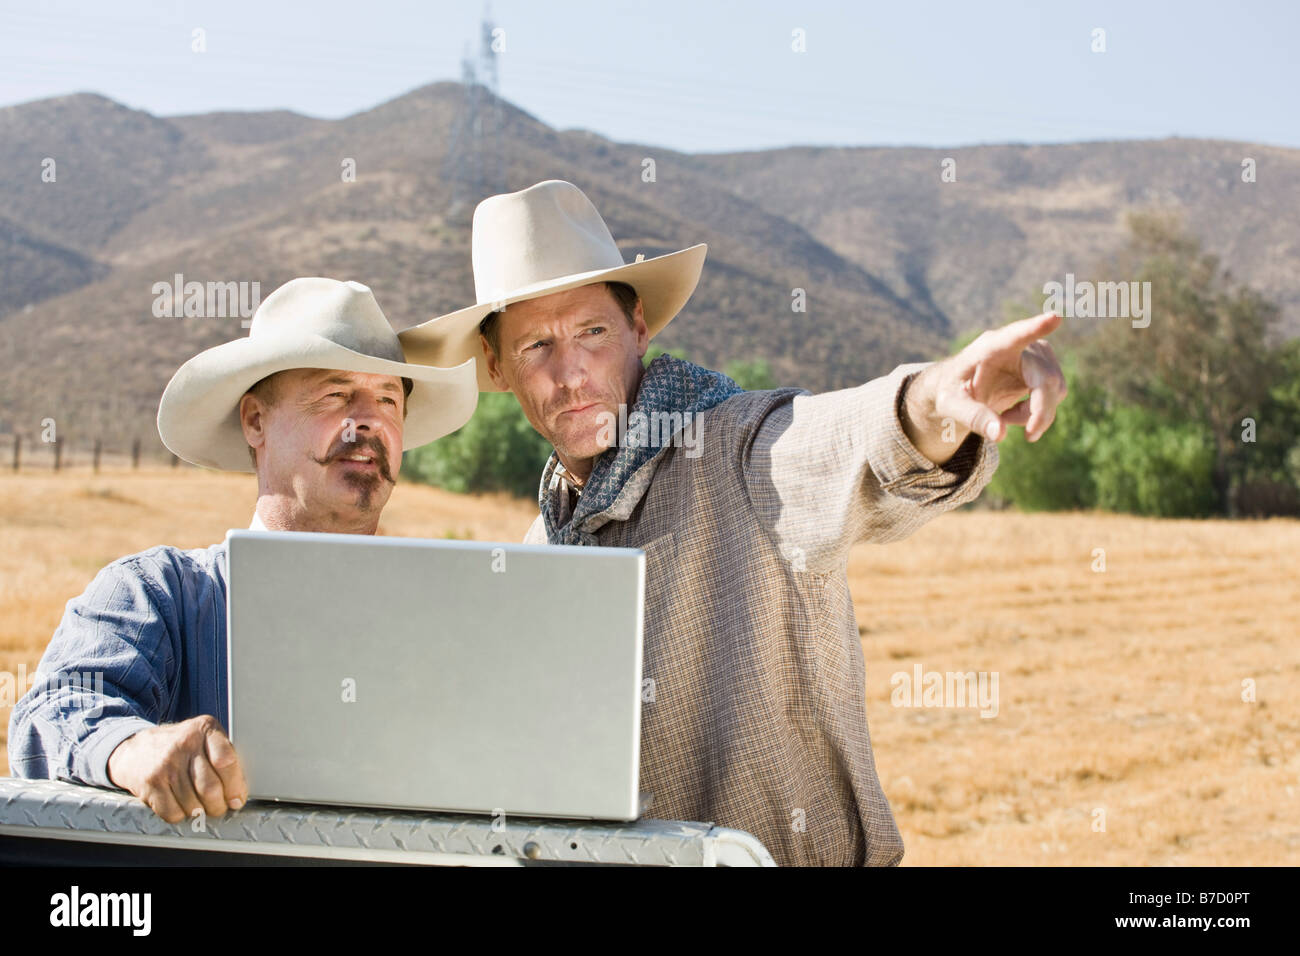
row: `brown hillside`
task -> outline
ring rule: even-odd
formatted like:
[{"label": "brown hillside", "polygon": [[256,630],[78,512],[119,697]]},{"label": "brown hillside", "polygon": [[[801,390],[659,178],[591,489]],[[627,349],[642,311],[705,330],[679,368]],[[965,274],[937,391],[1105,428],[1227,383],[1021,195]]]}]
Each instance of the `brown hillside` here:
[{"label": "brown hillside", "polygon": [[[0,392],[0,431],[34,437],[47,416],[74,442],[101,437],[121,448],[136,436],[159,448],[153,423],[162,386],[181,363],[201,349],[246,334],[238,317],[155,318],[153,285],[181,273],[187,281],[259,283],[262,297],[295,275],[324,275],[365,281],[399,329],[473,301],[467,210],[489,186],[486,170],[499,156],[506,189],[553,177],[574,180],[598,204],[630,260],[706,241],[711,248],[699,291],[658,343],[708,364],[765,356],[780,380],[821,390],[859,383],[904,362],[941,356],[954,332],[1002,322],[1001,303],[1072,271],[1080,275],[1122,241],[1122,212],[1155,201],[1185,208],[1191,224],[1236,273],[1282,301],[1287,330],[1299,330],[1300,156],[1296,151],[1205,141],[983,147],[953,151],[909,149],[798,149],[693,157],[650,146],[613,143],[589,132],[558,131],[503,103],[495,151],[458,163],[463,88],[442,82],[334,122],[282,111],[157,118],[89,93],[0,108]],[[958,182],[940,183],[938,162],[951,151],[958,162]],[[1259,182],[1240,183],[1242,155],[1257,158]],[[40,181],[45,157],[57,160],[57,182]],[[808,312],[790,310],[795,288],[806,291]],[[656,182],[641,180],[646,158],[656,161]],[[342,163],[355,162],[356,182],[342,182]]]}]

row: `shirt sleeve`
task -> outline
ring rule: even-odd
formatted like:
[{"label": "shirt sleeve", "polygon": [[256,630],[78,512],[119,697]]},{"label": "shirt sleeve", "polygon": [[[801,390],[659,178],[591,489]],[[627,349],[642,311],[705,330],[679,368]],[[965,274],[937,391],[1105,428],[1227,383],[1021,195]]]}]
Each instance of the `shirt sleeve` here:
[{"label": "shirt sleeve", "polygon": [[799,390],[770,405],[755,424],[742,464],[754,504],[782,553],[797,569],[825,573],[841,565],[853,544],[864,540],[881,543],[903,539],[937,516],[976,498],[992,477],[998,462],[997,445],[972,432],[949,461],[940,467],[920,453],[906,436],[900,419],[902,393],[907,383],[931,363],[910,363],[857,387],[816,395]]},{"label": "shirt sleeve", "polygon": [[61,622],[41,660],[32,686],[15,706],[10,720],[8,741],[10,772],[17,777],[60,779],[114,789],[107,771],[108,759],[115,747],[134,733],[161,723],[170,699],[179,655],[174,637],[178,634],[175,603],[132,555],[102,569],[82,595],[68,602]]}]

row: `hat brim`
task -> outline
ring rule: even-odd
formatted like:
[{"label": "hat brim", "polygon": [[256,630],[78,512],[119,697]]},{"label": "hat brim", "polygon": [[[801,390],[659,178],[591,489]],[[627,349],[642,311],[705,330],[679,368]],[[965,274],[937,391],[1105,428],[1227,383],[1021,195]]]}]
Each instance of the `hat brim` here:
[{"label": "hat brim", "polygon": [[403,451],[422,446],[462,427],[472,416],[478,402],[472,359],[447,367],[393,361],[353,351],[322,337],[298,333],[292,335],[273,333],[238,339],[205,351],[186,362],[173,376],[160,399],[157,424],[164,445],[179,457],[196,465],[230,471],[254,473],[238,412],[240,398],[253,384],[276,372],[299,368],[328,369],[411,378],[413,383],[403,428]]},{"label": "hat brim", "polygon": [[407,360],[435,366],[458,365],[468,359],[476,359],[478,386],[481,391],[504,391],[493,383],[487,372],[486,358],[479,334],[479,324],[492,312],[513,303],[564,291],[597,282],[623,281],[635,288],[642,302],[643,314],[650,337],[655,336],[680,312],[697,287],[707,251],[707,244],[701,243],[679,251],[617,267],[555,278],[517,289],[489,303],[480,303],[430,320],[398,333]]}]

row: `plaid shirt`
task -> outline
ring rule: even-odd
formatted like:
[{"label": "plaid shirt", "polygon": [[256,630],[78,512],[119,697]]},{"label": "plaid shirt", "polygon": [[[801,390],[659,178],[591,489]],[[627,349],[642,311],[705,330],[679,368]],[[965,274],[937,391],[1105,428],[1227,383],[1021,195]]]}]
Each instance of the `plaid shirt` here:
[{"label": "plaid shirt", "polygon": [[[904,845],[876,772],[866,718],[864,659],[847,577],[848,552],[857,541],[888,542],[903,539],[934,517],[977,497],[998,466],[997,446],[973,434],[941,468],[919,454],[903,432],[899,416],[903,386],[927,364],[915,362],[858,387],[819,395],[792,388],[742,393],[702,413],[699,425],[703,453],[693,458],[670,444],[629,478],[609,508],[584,520],[581,530],[595,534],[599,545],[641,548],[647,557],[644,676],[652,681],[643,695],[640,786],[654,795],[650,811],[657,818],[706,821],[747,831],[762,840],[780,865],[897,865]],[[554,453],[542,477],[542,494],[558,496],[561,519],[566,519],[575,501]],[[540,515],[524,541],[546,542]]]}]

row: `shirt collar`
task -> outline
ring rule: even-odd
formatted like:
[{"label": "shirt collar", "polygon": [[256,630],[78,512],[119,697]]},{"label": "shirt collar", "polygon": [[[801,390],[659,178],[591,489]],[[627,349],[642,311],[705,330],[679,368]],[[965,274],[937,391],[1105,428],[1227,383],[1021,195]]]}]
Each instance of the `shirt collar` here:
[{"label": "shirt collar", "polygon": [[572,477],[562,462],[557,459],[557,463],[555,472],[563,481],[567,488],[573,491],[577,496],[581,496],[583,489]]},{"label": "shirt collar", "polygon": [[249,526],[249,530],[257,530],[264,531],[268,530],[256,510],[255,510],[252,521]]}]

